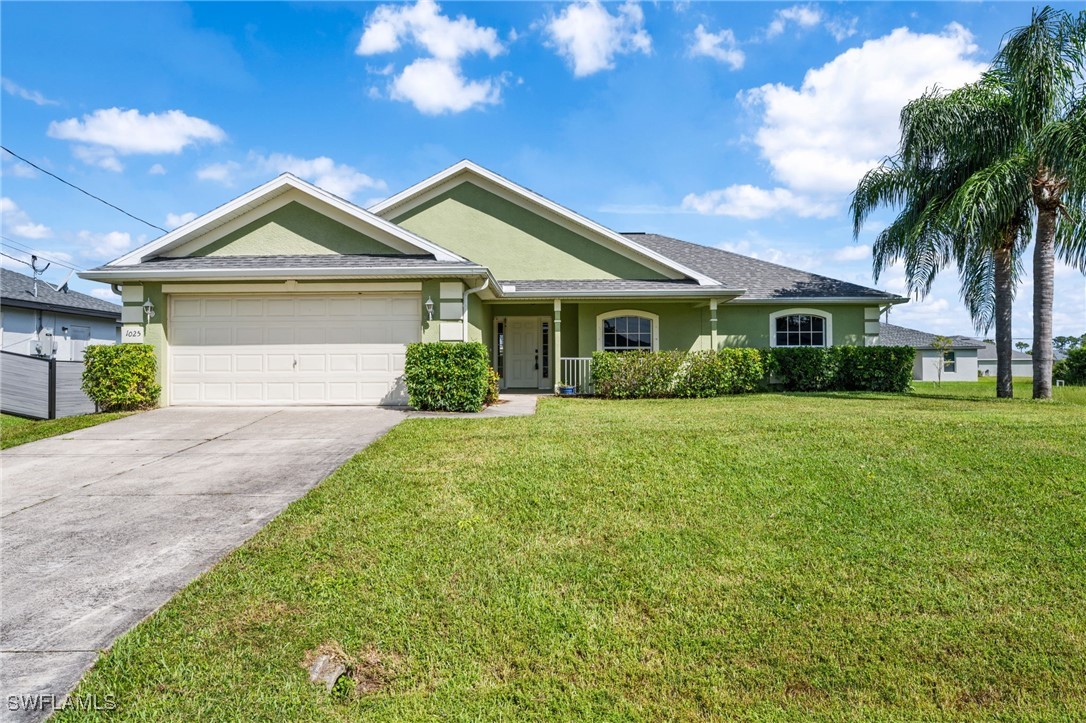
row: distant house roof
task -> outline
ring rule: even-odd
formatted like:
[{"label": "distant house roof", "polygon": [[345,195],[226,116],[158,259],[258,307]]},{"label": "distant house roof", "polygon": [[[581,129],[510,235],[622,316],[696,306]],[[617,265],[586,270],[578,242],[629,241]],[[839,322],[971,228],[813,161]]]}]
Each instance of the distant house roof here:
[{"label": "distant house roof", "polygon": [[39,280],[37,284],[37,295],[34,294],[34,278],[5,268],[0,270],[0,303],[7,306],[55,311],[110,318],[120,321],[121,306],[92,296],[68,290],[58,291],[44,281]]},{"label": "distant house roof", "polygon": [[663,255],[713,278],[726,288],[747,290],[736,300],[830,299],[834,298],[869,299],[874,303],[882,301],[905,301],[900,297],[886,292],[756,259],[750,257],[657,234],[641,233],[625,233],[626,237]]},{"label": "distant house roof", "polygon": [[[996,361],[997,358],[996,347],[994,343],[979,341],[981,347],[978,352],[978,361]],[[1011,356],[1011,361],[1033,361],[1033,356],[1012,349]]]},{"label": "distant house roof", "polygon": [[[909,346],[919,349],[935,349],[936,334],[885,323],[880,324],[879,346]],[[958,350],[975,349],[979,350],[985,347],[983,343],[965,336],[956,335],[947,337],[953,341],[951,348]]]}]

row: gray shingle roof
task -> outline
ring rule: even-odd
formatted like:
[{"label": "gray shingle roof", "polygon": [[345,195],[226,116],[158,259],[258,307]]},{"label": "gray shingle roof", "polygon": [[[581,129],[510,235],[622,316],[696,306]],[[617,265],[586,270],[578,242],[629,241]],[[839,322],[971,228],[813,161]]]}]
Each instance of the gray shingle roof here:
[{"label": "gray shingle roof", "polygon": [[324,254],[318,255],[221,256],[185,257],[176,258],[156,257],[132,266],[121,267],[113,266],[101,266],[91,271],[115,271],[119,269],[176,270],[183,271],[269,269],[373,268],[424,269],[430,267],[462,266],[466,269],[478,268],[476,264],[463,262],[440,261],[429,255],[351,255]]},{"label": "gray shingle roof", "polygon": [[33,293],[34,278],[3,267],[0,271],[0,299],[6,305],[34,308],[65,310],[97,316],[120,318],[121,306],[92,296],[72,291],[58,291],[44,281],[38,281],[37,296]]},{"label": "gray shingle roof", "polygon": [[876,300],[899,298],[886,292],[794,269],[730,252],[655,234],[641,233],[624,233],[627,238],[690,268],[705,274],[718,281],[726,288],[748,289],[739,299],[767,299],[855,297]]},{"label": "gray shingle roof", "polygon": [[[997,360],[996,344],[982,341],[977,341],[981,348],[978,351],[978,361],[993,361]],[[1011,354],[1012,361],[1032,361],[1033,357],[1031,355],[1012,349]]]},{"label": "gray shingle roof", "polygon": [[[880,325],[879,346],[909,346],[919,349],[933,349],[935,338],[940,335],[890,324],[883,323]],[[968,337],[960,336],[949,336],[953,341],[952,349],[982,349],[984,344]]]}]

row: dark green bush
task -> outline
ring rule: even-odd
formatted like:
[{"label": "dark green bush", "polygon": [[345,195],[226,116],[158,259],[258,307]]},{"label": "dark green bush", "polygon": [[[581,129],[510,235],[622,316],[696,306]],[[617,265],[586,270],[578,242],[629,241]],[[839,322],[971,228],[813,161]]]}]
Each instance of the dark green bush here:
[{"label": "dark green bush", "polygon": [[489,406],[499,401],[500,389],[500,376],[492,367],[488,367],[487,386],[487,390],[484,402],[484,406]]},{"label": "dark green bush", "polygon": [[828,348],[812,347],[778,348],[767,350],[768,366],[774,387],[787,391],[809,392],[814,391],[854,391],[905,392],[911,387],[915,350],[909,346],[886,347],[837,346]]},{"label": "dark green bush", "polygon": [[479,412],[483,407],[488,393],[489,354],[485,345],[475,342],[442,343],[415,343],[408,346],[405,365],[405,380],[411,406],[421,410],[440,411]]},{"label": "dark green bush", "polygon": [[147,344],[121,344],[117,345],[91,345],[85,349],[82,388],[101,411],[124,411],[150,408],[156,406],[160,398],[161,388],[156,382],[156,360],[154,347]]},{"label": "dark green bush", "polygon": [[[1053,378],[1063,379],[1066,384],[1073,385],[1086,385],[1086,346],[1069,350],[1066,358],[1053,365]],[[1058,365],[1060,374],[1056,374]]]},{"label": "dark green bush", "polygon": [[758,387],[764,376],[761,351],[754,349],[723,349],[718,352],[707,351],[689,352],[670,351],[660,352],[597,352],[593,354],[592,373],[595,395],[614,399],[635,398],[692,398],[711,397],[752,391]]}]

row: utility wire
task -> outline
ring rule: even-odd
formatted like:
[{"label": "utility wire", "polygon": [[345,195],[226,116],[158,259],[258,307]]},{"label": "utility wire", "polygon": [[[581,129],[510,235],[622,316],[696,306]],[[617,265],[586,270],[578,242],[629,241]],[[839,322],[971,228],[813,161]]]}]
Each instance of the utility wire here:
[{"label": "utility wire", "polygon": [[84,194],[116,210],[133,219],[164,233],[169,233],[166,229],[149,222],[91,193],[45,169],[37,165],[4,146],[0,145],[3,150],[14,157],[26,163],[34,168]]},{"label": "utility wire", "polygon": [[52,258],[33,249],[20,242],[14,240],[6,236],[0,235],[0,239],[10,245],[12,245],[22,252],[36,256],[44,260],[62,267],[78,272],[83,270],[68,263]]},{"label": "utility wire", "polygon": [[29,262],[10,255],[6,253],[0,252],[0,256],[3,256],[14,261],[24,264],[24,265],[31,266]]}]

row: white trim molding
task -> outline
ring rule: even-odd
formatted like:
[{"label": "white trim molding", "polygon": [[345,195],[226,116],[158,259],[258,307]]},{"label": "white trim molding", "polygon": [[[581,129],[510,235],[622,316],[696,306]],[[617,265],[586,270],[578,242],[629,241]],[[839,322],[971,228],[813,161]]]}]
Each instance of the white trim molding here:
[{"label": "white trim molding", "polygon": [[626,316],[631,316],[649,319],[652,323],[652,330],[651,351],[659,351],[659,315],[642,310],[630,309],[621,309],[603,312],[596,316],[596,350],[604,351],[604,340],[603,323],[608,319]]},{"label": "white trim molding", "polygon": [[778,347],[776,340],[776,320],[781,317],[796,315],[804,315],[817,316],[823,318],[825,323],[825,329],[824,333],[825,343],[823,346],[828,348],[834,345],[832,318],[832,313],[822,309],[806,308],[790,308],[771,313],[769,319],[769,337],[770,347]]},{"label": "white trim molding", "polygon": [[685,266],[493,172],[465,159],[402,191],[370,207],[370,212],[384,218],[408,211],[469,179],[476,184],[500,197],[581,235],[587,234],[589,238],[625,256],[648,266],[671,278],[689,277],[700,285],[719,286],[718,282],[706,275]]}]

